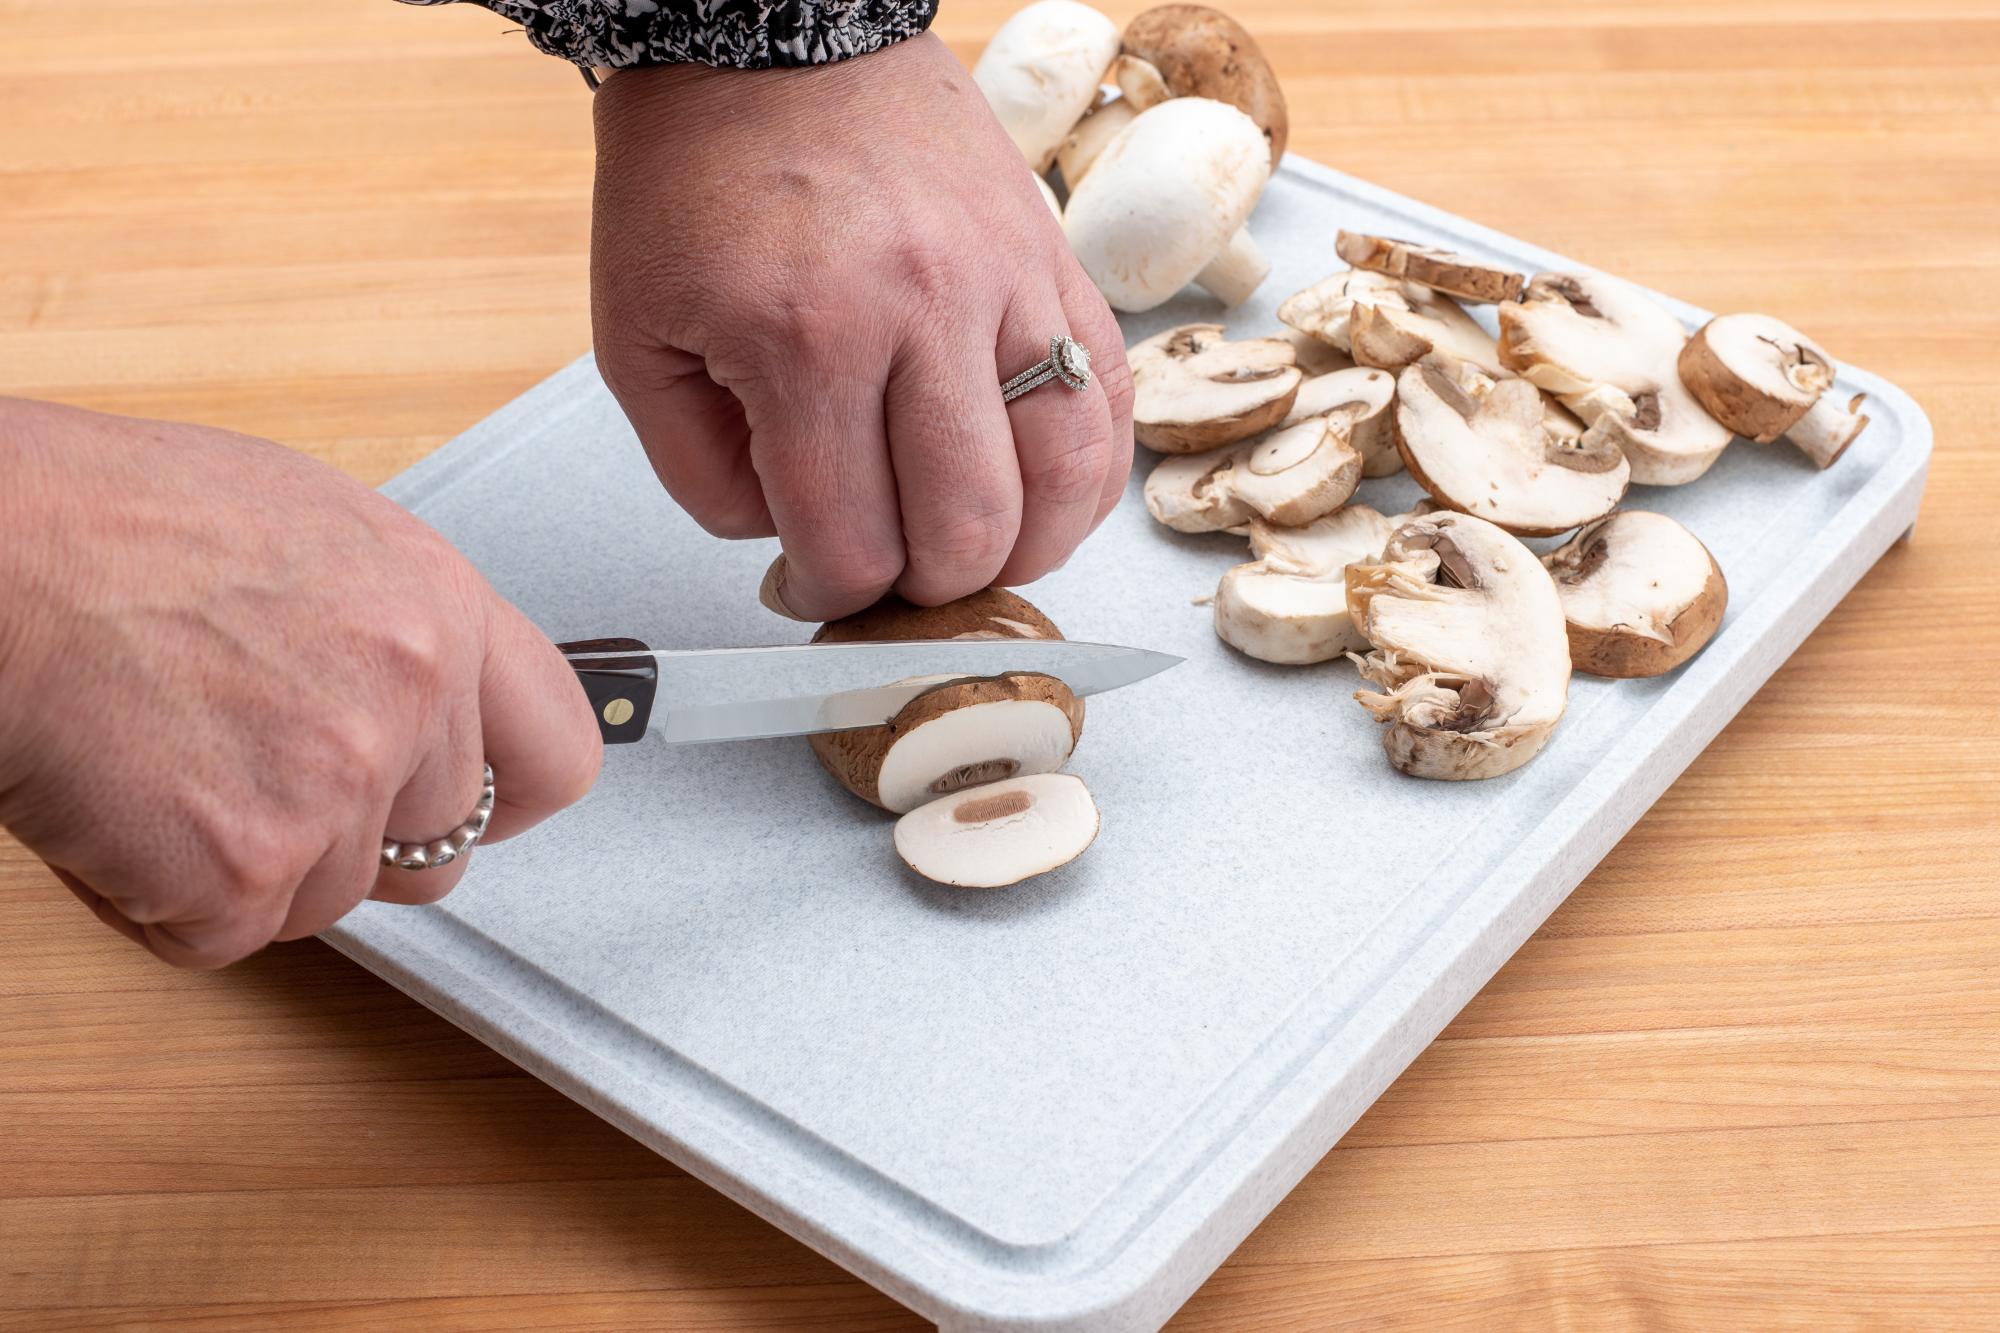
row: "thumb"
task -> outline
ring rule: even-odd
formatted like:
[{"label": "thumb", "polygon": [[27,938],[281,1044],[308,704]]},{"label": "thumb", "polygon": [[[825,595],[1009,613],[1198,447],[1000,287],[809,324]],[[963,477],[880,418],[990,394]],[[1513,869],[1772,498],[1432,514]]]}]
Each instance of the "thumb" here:
[{"label": "thumb", "polygon": [[602,763],[602,737],[578,677],[552,643],[515,607],[496,596],[492,600],[485,659],[480,682],[480,714],[485,757],[495,776],[494,812],[485,841],[496,841],[520,832],[581,799],[593,785]]}]

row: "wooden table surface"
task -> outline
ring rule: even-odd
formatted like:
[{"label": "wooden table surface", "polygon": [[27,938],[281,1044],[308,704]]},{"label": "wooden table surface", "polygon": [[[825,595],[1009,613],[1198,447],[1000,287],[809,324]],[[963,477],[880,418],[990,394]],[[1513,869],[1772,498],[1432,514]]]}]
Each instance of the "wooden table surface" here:
[{"label": "wooden table surface", "polygon": [[[2000,7],[1947,0],[1674,0],[1627,6],[1595,0],[1250,0],[1235,7],[1281,68],[1299,152],[1710,307],[1770,309],[1913,392],[1935,421],[1937,450],[1918,534],[1887,557],[1537,935],[1186,1306],[1177,1327],[2000,1325],[2000,589],[1990,543],[2000,492]],[[284,946],[214,976],[172,973],[97,925],[21,848],[0,839],[0,1327],[732,1328],[905,1328],[914,1316],[583,1111],[315,941]],[[0,0],[0,390],[270,435],[378,483],[587,348],[588,96],[577,77],[471,6],[424,11],[377,0]],[[967,60],[1012,5],[1006,0],[949,0],[938,29]]]}]

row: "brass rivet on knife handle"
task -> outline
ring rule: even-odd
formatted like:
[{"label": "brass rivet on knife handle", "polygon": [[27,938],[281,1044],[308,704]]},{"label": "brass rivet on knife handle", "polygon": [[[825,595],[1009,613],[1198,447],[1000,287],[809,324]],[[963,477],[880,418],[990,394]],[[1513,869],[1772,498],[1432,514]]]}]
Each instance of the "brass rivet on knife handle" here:
[{"label": "brass rivet on knife handle", "polygon": [[[559,644],[558,649],[568,657],[590,701],[605,744],[633,743],[645,737],[657,689],[658,665],[645,642],[629,638],[607,638]],[[578,655],[629,652],[631,657],[593,657],[583,661],[576,660]]]}]

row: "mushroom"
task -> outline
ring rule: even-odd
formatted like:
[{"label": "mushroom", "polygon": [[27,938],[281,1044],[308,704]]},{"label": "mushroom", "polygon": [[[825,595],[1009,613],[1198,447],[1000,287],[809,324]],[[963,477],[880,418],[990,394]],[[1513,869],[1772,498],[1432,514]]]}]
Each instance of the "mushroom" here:
[{"label": "mushroom", "polygon": [[1344,570],[1348,563],[1377,559],[1396,524],[1367,505],[1350,505],[1301,527],[1277,527],[1259,518],[1250,521],[1250,543],[1257,560],[1231,568],[1222,577],[1214,599],[1215,629],[1220,638],[1253,658],[1279,664],[1306,664],[1327,661],[1368,646],[1354,629],[1346,605]]},{"label": "mushroom", "polygon": [[1543,394],[1523,379],[1494,380],[1470,366],[1427,359],[1404,369],[1398,377],[1394,419],[1397,447],[1414,480],[1445,507],[1478,516],[1520,535],[1555,535],[1610,513],[1624,494],[1631,471],[1618,447],[1585,435],[1565,438],[1550,429]]},{"label": "mushroom", "polygon": [[1236,20],[1214,9],[1199,5],[1170,4],[1143,11],[1127,24],[1122,41],[1123,58],[1134,63],[1120,83],[1145,83],[1139,63],[1152,70],[1172,96],[1212,98],[1235,106],[1255,121],[1268,143],[1271,169],[1275,173],[1288,139],[1288,115],[1282,89],[1254,38]]},{"label": "mushroom", "polygon": [[1037,174],[1045,173],[1064,138],[1092,104],[1106,70],[1118,53],[1119,38],[1116,25],[1102,13],[1075,0],[1036,0],[1010,17],[992,37],[971,73],[999,121]]},{"label": "mushroom", "polygon": [[1354,363],[1349,355],[1329,342],[1294,328],[1286,327],[1276,335],[1294,348],[1296,362],[1304,376],[1309,378],[1352,367]]},{"label": "mushroom", "polygon": [[1239,527],[1252,517],[1252,510],[1230,489],[1229,473],[1246,448],[1241,445],[1206,452],[1163,459],[1148,476],[1143,490],[1147,510],[1156,521],[1175,531],[1192,534],[1225,531]]},{"label": "mushroom", "polygon": [[[1226,471],[1217,475],[1215,484],[1223,486],[1239,501],[1274,524],[1301,525],[1339,508],[1353,495],[1361,476],[1362,458],[1349,444],[1350,417],[1334,414],[1309,418],[1277,429],[1241,447]],[[1369,410],[1381,412],[1380,403]]]},{"label": "mushroom", "polygon": [[1821,469],[1831,465],[1866,422],[1853,420],[1858,398],[1844,414],[1836,406],[1818,422],[1796,429],[1832,386],[1836,374],[1835,365],[1820,346],[1781,320],[1758,314],[1733,314],[1715,317],[1684,344],[1678,356],[1678,370],[1687,389],[1717,421],[1730,430],[1757,443],[1770,443],[1787,434]]},{"label": "mushroom", "polygon": [[1727,603],[1727,584],[1711,553],[1691,532],[1670,517],[1646,511],[1622,510],[1587,526],[1542,560],[1555,582],[1565,617],[1571,662],[1576,670],[1598,676],[1624,678],[1662,675],[1695,655],[1717,631]]},{"label": "mushroom", "polygon": [[1393,370],[1437,352],[1475,364],[1495,376],[1503,374],[1495,341],[1455,302],[1416,284],[1364,270],[1343,270],[1289,297],[1276,311],[1281,321],[1349,353],[1358,364]]},{"label": "mushroom", "polygon": [[1397,239],[1344,231],[1337,232],[1336,253],[1356,269],[1372,271],[1416,283],[1465,302],[1494,303],[1519,299],[1526,281],[1520,273],[1488,265],[1448,250]]},{"label": "mushroom", "polygon": [[1402,470],[1403,463],[1396,446],[1393,417],[1388,408],[1395,394],[1395,378],[1388,372],[1363,366],[1321,374],[1303,381],[1291,407],[1279,424],[1285,427],[1310,417],[1339,414],[1349,422],[1348,444],[1361,456],[1363,477],[1387,476]]},{"label": "mushroom", "polygon": [[1132,104],[1121,96],[1112,96],[1107,100],[1101,100],[1074,125],[1058,148],[1055,161],[1068,190],[1074,191],[1103,149],[1138,114]]},{"label": "mushroom", "polygon": [[1382,744],[1393,766],[1415,777],[1474,780],[1504,774],[1526,763],[1543,747],[1564,711],[1570,666],[1562,607],[1552,580],[1532,552],[1502,529],[1477,517],[1441,512],[1410,521],[1391,537],[1379,562],[1348,565],[1345,576],[1350,615],[1373,651],[1355,659],[1364,678],[1382,691],[1357,691],[1354,698],[1386,726]]},{"label": "mushroom", "polygon": [[1708,470],[1732,437],[1729,429],[1709,415],[1683,385],[1677,363],[1687,335],[1676,317],[1630,285],[1595,274],[1544,273],[1529,282],[1523,302],[1499,306],[1500,356],[1505,365],[1552,394],[1589,424],[1586,442],[1617,444],[1631,464],[1631,481],[1649,485],[1681,485]]},{"label": "mushroom", "polygon": [[[897,814],[960,790],[1026,774],[1052,772],[1065,763],[1084,725],[1083,704],[1060,679],[1022,672],[987,679],[947,680],[919,694],[885,725],[809,736],[811,748],[829,773],[860,798]],[[1032,605],[1003,589],[988,589],[943,606],[920,609],[892,595],[856,615],[823,625],[812,640],[817,643],[972,638],[1060,638],[1055,626]]]},{"label": "mushroom", "polygon": [[1135,114],[1167,100],[1174,96],[1159,68],[1143,58],[1122,53],[1112,64],[1109,75]]},{"label": "mushroom", "polygon": [[1193,324],[1175,327],[1133,346],[1128,353],[1134,388],[1134,433],[1138,442],[1158,452],[1182,453],[1206,450],[1265,431],[1283,419],[1293,404],[1301,380],[1290,345],[1274,337],[1227,342],[1220,324]]},{"label": "mushroom", "polygon": [[1247,299],[1270,269],[1243,226],[1271,174],[1266,142],[1256,123],[1232,105],[1202,97],[1177,97],[1143,111],[1111,139],[1072,190],[1065,210],[1065,230],[1077,259],[1113,307],[1126,312],[1143,312],[1164,303],[1192,279],[1230,306]]},{"label": "mushroom", "polygon": [[918,874],[945,885],[972,888],[1000,888],[1055,869],[1078,857],[1095,839],[1100,827],[1100,815],[1084,783],[1072,774],[1049,772],[1008,779],[934,800],[905,813],[896,824],[893,837],[898,855]]},{"label": "mushroom", "polygon": [[1785,437],[1822,468],[1828,467],[1838,458],[1869,423],[1870,418],[1860,411],[1866,393],[1855,393],[1843,408],[1830,392],[1825,394],[1788,431]]},{"label": "mushroom", "polygon": [[1062,207],[1060,202],[1049,182],[1039,174],[1033,178],[1046,204],[1060,226],[1062,216]]}]

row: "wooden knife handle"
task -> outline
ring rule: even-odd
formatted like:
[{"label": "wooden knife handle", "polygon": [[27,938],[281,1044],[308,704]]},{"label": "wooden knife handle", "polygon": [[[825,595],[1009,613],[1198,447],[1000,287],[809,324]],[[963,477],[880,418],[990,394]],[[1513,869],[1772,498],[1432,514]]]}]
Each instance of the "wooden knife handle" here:
[{"label": "wooden knife handle", "polygon": [[[633,743],[645,737],[658,686],[658,666],[645,642],[630,638],[606,638],[558,644],[558,649],[568,657],[590,701],[605,744]],[[578,661],[577,654],[632,652],[631,657],[601,657]]]}]

